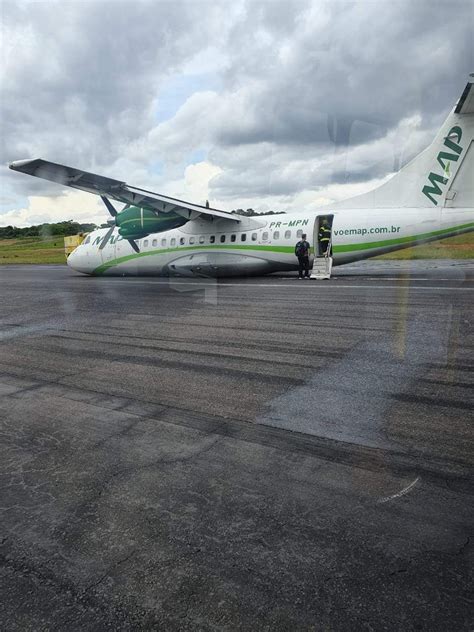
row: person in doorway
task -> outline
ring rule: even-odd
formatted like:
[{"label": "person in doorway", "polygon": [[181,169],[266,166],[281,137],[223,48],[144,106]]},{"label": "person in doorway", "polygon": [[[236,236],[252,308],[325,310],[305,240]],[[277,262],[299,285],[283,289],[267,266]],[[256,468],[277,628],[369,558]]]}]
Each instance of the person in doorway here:
[{"label": "person in doorway", "polygon": [[328,249],[331,238],[331,229],[328,221],[325,217],[321,223],[318,234],[318,240],[319,244],[320,254],[324,256],[329,256],[331,252],[328,252]]},{"label": "person in doorway", "polygon": [[295,247],[295,254],[298,259],[298,269],[299,273],[298,278],[301,279],[305,278],[309,278],[309,261],[310,245],[306,238],[306,234],[302,234],[300,241],[298,241]]}]

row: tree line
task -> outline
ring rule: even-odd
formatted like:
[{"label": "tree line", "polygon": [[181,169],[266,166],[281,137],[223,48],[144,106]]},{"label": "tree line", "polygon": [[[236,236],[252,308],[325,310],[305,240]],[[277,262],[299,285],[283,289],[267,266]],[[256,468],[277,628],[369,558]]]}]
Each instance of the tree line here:
[{"label": "tree line", "polygon": [[71,220],[54,223],[45,223],[22,228],[11,226],[0,227],[0,238],[4,239],[26,237],[41,237],[45,238],[49,237],[74,235],[83,232],[90,232],[98,227],[92,223],[79,223]]},{"label": "tree line", "polygon": [[258,212],[251,208],[245,210],[244,209],[240,209],[232,210],[231,213],[236,214],[237,214],[249,217],[253,216],[272,215],[283,214],[286,212],[282,211],[272,211]]}]

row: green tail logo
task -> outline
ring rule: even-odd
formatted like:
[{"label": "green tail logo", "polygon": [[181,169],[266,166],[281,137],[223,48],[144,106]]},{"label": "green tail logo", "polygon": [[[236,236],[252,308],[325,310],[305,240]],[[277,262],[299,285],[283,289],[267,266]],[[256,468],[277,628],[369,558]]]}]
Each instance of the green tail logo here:
[{"label": "green tail logo", "polygon": [[[438,152],[437,160],[442,170],[442,176],[434,172],[430,172],[428,179],[431,185],[425,185],[422,190],[423,194],[436,206],[439,201],[432,196],[439,196],[443,193],[439,184],[446,185],[451,175],[450,163],[458,161],[463,149],[459,144],[462,136],[462,129],[458,126],[454,126],[449,132],[444,141],[444,146],[450,149],[454,153],[449,153],[445,151]],[[453,136],[457,142],[453,142]]]}]

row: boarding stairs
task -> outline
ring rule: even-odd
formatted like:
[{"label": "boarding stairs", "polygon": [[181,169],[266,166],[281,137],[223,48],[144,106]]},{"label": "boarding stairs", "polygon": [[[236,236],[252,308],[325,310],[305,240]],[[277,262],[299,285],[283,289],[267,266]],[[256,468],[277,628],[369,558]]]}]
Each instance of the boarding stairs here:
[{"label": "boarding stairs", "polygon": [[[332,257],[326,254],[313,257],[314,258],[312,271],[309,279],[318,280],[327,280],[331,278],[331,275],[333,259]],[[331,253],[331,242],[330,242],[327,249],[327,253]]]}]

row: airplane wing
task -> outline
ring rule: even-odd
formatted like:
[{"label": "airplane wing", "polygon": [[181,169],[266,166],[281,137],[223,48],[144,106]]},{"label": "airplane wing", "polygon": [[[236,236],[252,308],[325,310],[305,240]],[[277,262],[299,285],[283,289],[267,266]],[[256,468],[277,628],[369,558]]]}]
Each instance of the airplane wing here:
[{"label": "airplane wing", "polygon": [[223,211],[191,203],[128,185],[124,182],[41,159],[28,159],[13,162],[9,165],[10,169],[58,183],[62,185],[88,192],[134,206],[145,207],[157,213],[176,213],[188,219],[194,219],[200,215],[223,218],[239,222],[240,216]]}]

